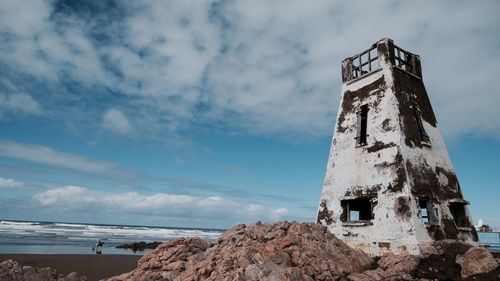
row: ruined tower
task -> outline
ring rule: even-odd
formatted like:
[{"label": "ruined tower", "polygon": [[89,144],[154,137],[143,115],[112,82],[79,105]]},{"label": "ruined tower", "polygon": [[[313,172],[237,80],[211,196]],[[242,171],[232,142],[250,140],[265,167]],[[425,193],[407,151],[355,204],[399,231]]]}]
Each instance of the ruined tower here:
[{"label": "ruined tower", "polygon": [[423,83],[419,56],[395,46],[391,39],[382,39],[367,50],[342,62],[342,94],[321,197],[317,220],[349,245],[374,255],[379,255],[386,252],[418,254],[421,243],[445,239],[454,239],[470,242],[477,241],[477,235],[471,221],[468,204],[464,199]]}]

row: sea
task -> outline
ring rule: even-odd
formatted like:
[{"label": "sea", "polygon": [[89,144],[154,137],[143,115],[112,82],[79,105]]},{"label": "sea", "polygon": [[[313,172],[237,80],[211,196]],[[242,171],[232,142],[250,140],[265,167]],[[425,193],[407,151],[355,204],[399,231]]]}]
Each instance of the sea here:
[{"label": "sea", "polygon": [[209,241],[215,241],[224,230],[220,229],[214,229],[140,226],[75,223],[0,220],[0,253],[25,254],[94,254],[92,248],[99,240],[103,242],[102,254],[121,254],[142,255],[151,250],[133,252],[132,250],[116,248],[116,246],[123,244],[143,241],[148,242],[158,241],[163,242],[182,237],[197,237]]}]

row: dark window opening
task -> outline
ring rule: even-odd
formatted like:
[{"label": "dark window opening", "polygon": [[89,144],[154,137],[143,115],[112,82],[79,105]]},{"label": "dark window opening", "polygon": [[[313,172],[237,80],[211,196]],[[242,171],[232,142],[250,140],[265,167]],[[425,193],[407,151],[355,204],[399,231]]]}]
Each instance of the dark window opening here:
[{"label": "dark window opening", "polygon": [[430,139],[425,130],[423,124],[420,110],[418,108],[416,105],[413,105],[413,110],[414,116],[418,131],[420,139],[423,142],[429,142],[430,140]]},{"label": "dark window opening", "polygon": [[450,202],[449,204],[449,208],[454,220],[456,225],[459,227],[470,227],[469,222],[467,218],[465,208],[465,204],[461,202]]},{"label": "dark window opening", "polygon": [[371,201],[367,198],[356,198],[358,199],[344,200],[342,202],[342,206],[346,215],[346,222],[365,221],[369,221],[373,219],[372,206]]},{"label": "dark window opening", "polygon": [[419,201],[419,209],[421,217],[423,221],[426,225],[437,225],[438,223],[436,213],[436,211],[433,206],[431,201],[427,198],[420,198]]},{"label": "dark window opening", "polygon": [[421,217],[425,224],[429,224],[429,216],[428,201],[427,199],[421,198],[419,201],[419,206]]},{"label": "dark window opening", "polygon": [[356,144],[359,146],[366,145],[367,143],[367,124],[368,110],[368,105],[364,105],[360,107],[360,109],[357,114],[357,129]]}]

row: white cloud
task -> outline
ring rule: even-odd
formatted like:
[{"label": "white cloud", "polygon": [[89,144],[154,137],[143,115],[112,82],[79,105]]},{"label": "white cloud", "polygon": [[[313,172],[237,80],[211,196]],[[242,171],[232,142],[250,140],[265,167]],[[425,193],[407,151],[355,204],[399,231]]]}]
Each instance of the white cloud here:
[{"label": "white cloud", "polygon": [[24,184],[21,182],[16,181],[12,179],[1,178],[0,176],[0,189],[5,188],[19,188],[23,186]]},{"label": "white cloud", "polygon": [[68,211],[75,210],[87,210],[92,213],[113,213],[154,216],[171,217],[218,219],[230,221],[276,220],[285,216],[289,211],[285,208],[271,208],[256,204],[242,203],[216,196],[206,197],[200,197],[184,195],[162,193],[158,193],[150,195],[142,195],[136,192],[115,193],[92,191],[86,188],[77,186],[66,186],[66,187],[50,189],[46,191],[34,195],[33,199],[46,207],[63,209]]},{"label": "white cloud", "polygon": [[[71,82],[99,89],[110,89],[121,97],[123,111],[134,118],[135,127],[144,137],[178,133],[195,125],[208,123],[255,135],[321,137],[330,135],[339,101],[340,85],[340,60],[363,50],[382,37],[392,37],[399,46],[422,55],[425,81],[442,128],[447,135],[458,136],[469,133],[500,137],[500,123],[484,120],[497,120],[499,116],[494,106],[500,99],[491,89],[500,88],[499,80],[495,76],[500,60],[499,39],[494,36],[500,20],[496,12],[500,7],[498,1],[486,1],[457,4],[453,1],[427,2],[406,2],[395,5],[393,1],[365,2],[360,10],[358,4],[342,1],[228,1],[216,2],[184,1],[120,2],[119,6],[87,15],[74,11],[57,14],[51,1],[32,0],[28,2],[4,1],[0,2],[0,33],[2,37],[1,60],[10,70],[32,75],[37,79],[58,85]],[[126,117],[117,115],[109,122],[117,133],[128,133],[131,127]],[[48,99],[56,99],[58,95],[50,95]],[[72,105],[86,107],[80,102]]]},{"label": "white cloud", "polygon": [[114,108],[111,108],[104,113],[103,118],[103,126],[107,129],[113,132],[121,134],[126,134],[131,133],[134,129],[130,122],[124,113]]},{"label": "white cloud", "polygon": [[0,94],[0,113],[4,111],[21,112],[29,114],[38,115],[41,111],[39,103],[34,100],[30,95],[23,93],[17,93],[8,95]]},{"label": "white cloud", "polygon": [[114,163],[89,159],[83,156],[61,152],[45,146],[20,143],[4,140],[0,140],[0,156],[8,157],[32,162],[42,164],[89,173],[106,175],[118,177],[125,177],[131,174],[131,172],[122,169]]}]

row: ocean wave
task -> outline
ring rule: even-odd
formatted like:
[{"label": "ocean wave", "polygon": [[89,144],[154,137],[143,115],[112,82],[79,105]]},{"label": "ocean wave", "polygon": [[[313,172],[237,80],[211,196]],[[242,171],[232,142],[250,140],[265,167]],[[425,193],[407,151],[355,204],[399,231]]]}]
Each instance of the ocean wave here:
[{"label": "ocean wave", "polygon": [[59,223],[58,223],[53,223],[54,227],[64,228],[75,229],[84,229],[88,228],[88,225],[78,224]]},{"label": "ocean wave", "polygon": [[88,237],[128,238],[137,240],[142,239],[150,239],[169,240],[181,237],[199,237],[208,240],[216,240],[222,231],[199,229],[167,228],[156,227],[136,226],[99,225],[88,224],[56,223],[47,223],[41,224],[38,222],[28,222],[6,221],[4,220],[0,222],[0,232],[4,233],[40,236],[47,237],[47,236]]},{"label": "ocean wave", "polygon": [[27,222],[11,221],[1,220],[0,223],[0,225],[4,225],[21,226],[25,226],[38,225],[41,223],[37,222]]}]

